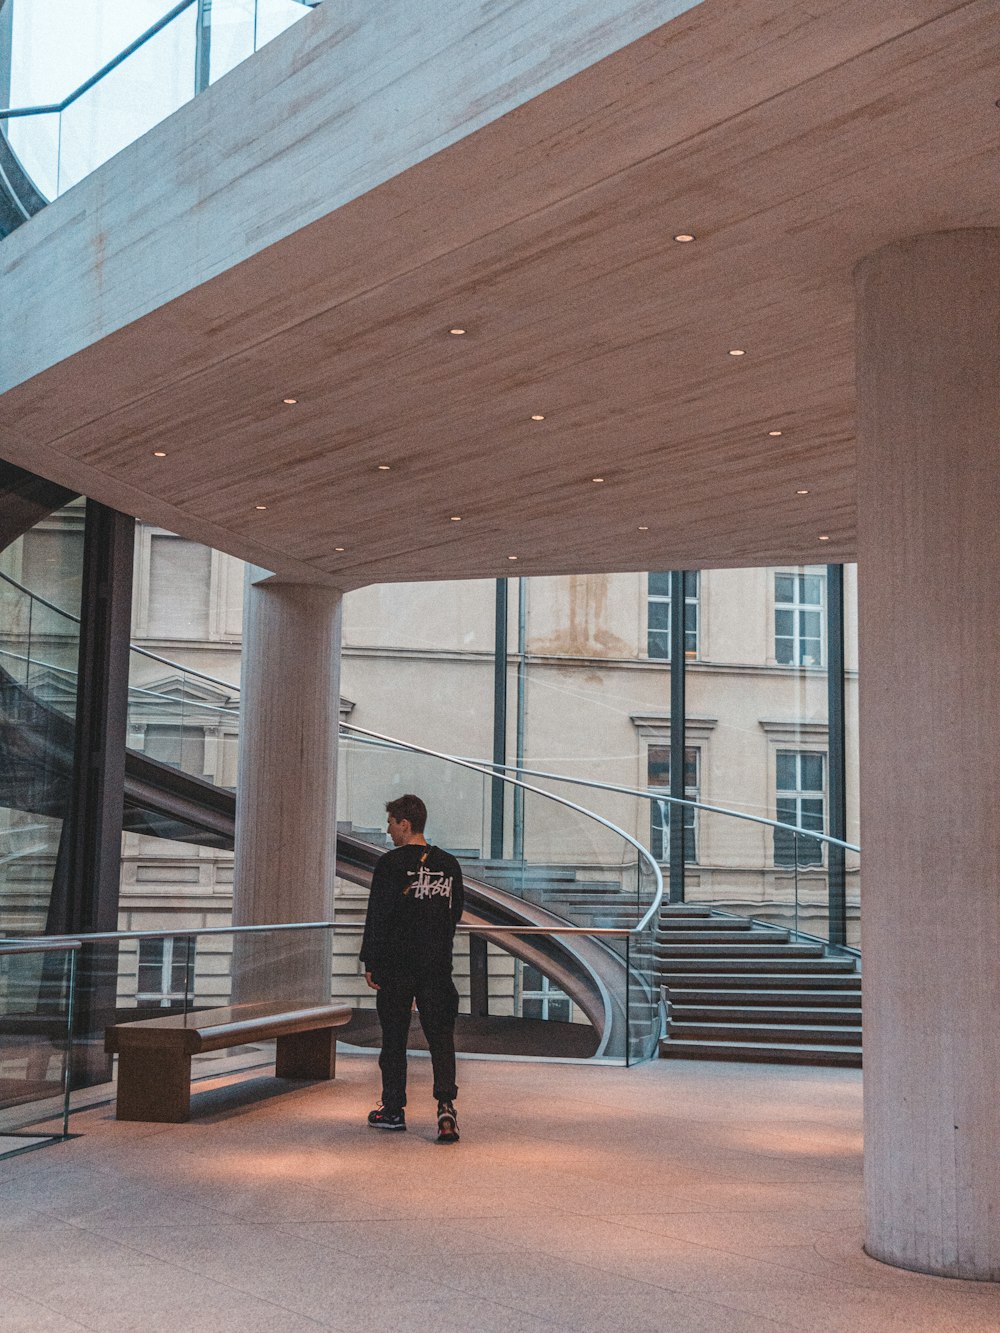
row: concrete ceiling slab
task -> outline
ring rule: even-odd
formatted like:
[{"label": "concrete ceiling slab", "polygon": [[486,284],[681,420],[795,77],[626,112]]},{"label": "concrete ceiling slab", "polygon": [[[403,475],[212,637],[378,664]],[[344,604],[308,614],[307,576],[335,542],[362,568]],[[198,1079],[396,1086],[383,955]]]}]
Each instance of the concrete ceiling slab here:
[{"label": "concrete ceiling slab", "polygon": [[[451,6],[451,38],[430,52],[435,78],[414,59],[378,84],[367,105],[357,84],[383,36],[360,7],[353,27],[327,5],[0,244],[7,319],[0,349],[0,453],[15,463],[290,577],[350,587],[377,581],[843,560],[855,557],[853,265],[901,235],[1000,223],[1000,31],[995,3],[707,0],[665,23],[657,4],[541,6],[522,0],[528,35],[491,26],[492,64],[482,58],[481,5]],[[353,182],[330,210],[316,203],[340,164]],[[434,109],[451,69],[455,105]],[[478,104],[462,73],[487,80]],[[60,336],[46,333],[61,308],[69,312]],[[643,21],[653,28],[614,50]],[[528,74],[524,51],[544,51]],[[353,102],[336,80],[354,78]],[[606,9],[624,25],[609,35]],[[384,146],[398,129],[408,146]],[[414,159],[392,176],[385,163]]]}]

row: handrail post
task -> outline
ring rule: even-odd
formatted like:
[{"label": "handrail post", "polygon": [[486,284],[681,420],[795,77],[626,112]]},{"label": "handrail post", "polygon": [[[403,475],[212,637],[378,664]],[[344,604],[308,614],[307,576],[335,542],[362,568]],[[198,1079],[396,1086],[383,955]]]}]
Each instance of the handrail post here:
[{"label": "handrail post", "polygon": [[[508,580],[499,578],[496,582],[495,608],[493,746],[493,764],[504,767],[506,760],[507,697]],[[504,855],[504,837],[506,785],[499,772],[495,772],[491,782],[490,857],[494,860],[501,860]]]},{"label": "handrail post", "polygon": [[212,0],[197,0],[195,47],[194,90],[196,95],[206,90],[210,82],[211,38],[212,34],[211,22]]},{"label": "handrail post", "polygon": [[[828,721],[828,781],[829,813],[828,832],[833,837],[846,842],[846,778],[845,699],[844,572],[842,564],[827,565]],[[846,857],[844,848],[830,843],[827,856],[828,892],[828,937],[831,945],[842,946],[846,944]]]},{"label": "handrail post", "polygon": [[685,798],[685,701],[686,669],[684,612],[685,608],[685,572],[675,570],[670,573],[671,586],[670,625],[670,795],[674,800],[669,811],[669,902],[682,904],[685,899],[685,848],[684,806],[675,802]]},{"label": "handrail post", "polygon": [[184,1003],[184,1011],[185,1016],[191,1012],[193,993],[194,969],[195,937],[189,934],[186,938]]},{"label": "handrail post", "polygon": [[796,831],[793,836],[794,872],[794,934],[797,938],[799,931],[799,836]]},{"label": "handrail post", "polygon": [[63,1138],[68,1137],[69,1131],[70,1096],[73,1059],[73,1051],[77,970],[77,949],[69,949],[68,953],[69,957],[66,1026],[66,1045],[63,1068],[63,1089],[62,1134]]}]

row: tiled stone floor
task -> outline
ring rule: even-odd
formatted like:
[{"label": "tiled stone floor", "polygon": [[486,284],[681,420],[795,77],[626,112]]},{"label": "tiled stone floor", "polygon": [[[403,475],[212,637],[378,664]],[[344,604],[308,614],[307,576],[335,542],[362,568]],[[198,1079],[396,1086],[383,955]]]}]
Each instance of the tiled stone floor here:
[{"label": "tiled stone floor", "polygon": [[[460,1070],[463,1141],[455,1147],[434,1146],[427,1061],[415,1061],[408,1134],[371,1132],[363,1123],[378,1083],[372,1056],[345,1056],[331,1085],[289,1085],[265,1078],[199,1093],[199,1118],[184,1126],[117,1124],[106,1106],[73,1116],[78,1139],[0,1162],[0,1329],[4,1333],[97,1330],[101,1333],[301,1333],[315,1329],[364,1330],[578,1330],[599,1333],[746,1333],[751,1330],[995,1333],[1000,1327],[1000,1287],[923,1277],[882,1266],[861,1252],[861,1080],[859,1072],[662,1061],[637,1069],[463,1061]],[[281,1094],[249,1101],[252,1091]]]}]

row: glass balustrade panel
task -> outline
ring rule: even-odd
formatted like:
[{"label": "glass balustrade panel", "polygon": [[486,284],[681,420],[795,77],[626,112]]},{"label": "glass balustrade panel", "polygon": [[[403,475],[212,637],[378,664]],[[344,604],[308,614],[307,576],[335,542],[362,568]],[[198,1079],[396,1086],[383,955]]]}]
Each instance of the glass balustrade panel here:
[{"label": "glass balustrade panel", "polygon": [[[355,737],[342,741],[339,776],[339,827],[380,847],[385,846],[385,801],[410,790],[424,797],[429,807],[428,838],[458,855],[467,876],[544,909],[560,919],[581,926],[629,927],[636,924],[652,904],[656,890],[654,869],[620,833],[586,813],[569,807],[546,792],[528,790],[506,782],[503,856],[495,856],[491,815],[495,784],[490,777],[441,759],[407,752],[388,745],[370,744]],[[551,789],[570,784],[548,783]],[[569,788],[578,797],[580,788]]]},{"label": "glass balustrade panel", "polygon": [[[69,1020],[73,960],[71,951],[48,949],[31,952],[11,951],[0,946],[0,1156],[18,1147],[17,1141],[3,1138],[37,1125],[40,1134],[60,1133],[65,1109],[66,1078],[69,1047]],[[43,1123],[55,1117],[58,1124]]]},{"label": "glass balustrade panel", "polygon": [[192,5],[64,110],[60,116],[57,194],[63,193],[175,111],[195,95],[194,75],[197,7]]},{"label": "glass balustrade panel", "polygon": [[[657,993],[650,979],[653,931],[637,936],[503,930],[483,933],[487,943],[486,991],[471,978],[470,944],[476,932],[460,927],[455,940],[454,983],[459,996],[455,1043],[459,1054],[586,1059],[633,1063],[654,1055],[659,1033]],[[271,930],[197,936],[164,936],[121,942],[117,1021],[222,1011],[236,1021],[265,1005],[298,1007],[331,1002],[350,1008],[350,1021],[336,1033],[343,1052],[374,1056],[382,1043],[373,990],[367,986],[358,955],[363,928],[357,923],[322,929]],[[194,1079],[210,1079],[273,1063],[274,1045],[251,1037],[232,1048],[195,1057]],[[410,1024],[410,1050],[427,1051],[417,1013]],[[372,1059],[373,1101],[379,1096],[378,1072]],[[417,1065],[414,1082],[425,1076]]]}]

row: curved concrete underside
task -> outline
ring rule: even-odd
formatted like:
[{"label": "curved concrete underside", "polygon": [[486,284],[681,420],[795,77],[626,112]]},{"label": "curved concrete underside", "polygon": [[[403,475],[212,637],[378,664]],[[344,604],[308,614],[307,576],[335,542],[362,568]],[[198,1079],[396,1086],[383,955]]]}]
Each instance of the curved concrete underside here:
[{"label": "curved concrete underside", "polygon": [[997,69],[1000,41],[994,2],[707,0],[690,8],[664,0],[516,0],[495,13],[478,4],[342,1],[322,7],[0,243],[4,318],[0,332],[0,454],[62,484],[293,578],[347,588],[374,581],[499,575],[551,573],[854,559],[855,553],[853,265],[901,235],[999,223]]}]

